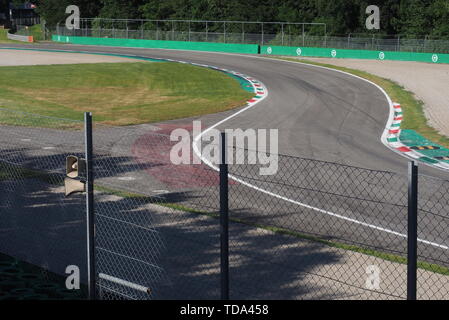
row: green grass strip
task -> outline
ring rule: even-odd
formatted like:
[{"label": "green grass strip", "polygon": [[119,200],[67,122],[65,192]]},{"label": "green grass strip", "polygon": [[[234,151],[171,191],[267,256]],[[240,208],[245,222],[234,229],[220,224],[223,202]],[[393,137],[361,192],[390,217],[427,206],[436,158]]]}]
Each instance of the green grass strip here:
[{"label": "green grass strip", "polygon": [[[109,125],[122,126],[150,123],[156,123],[176,119],[182,119],[231,110],[245,105],[255,94],[242,87],[243,80],[239,81],[227,74],[210,69],[180,63],[161,63],[133,62],[131,63],[106,63],[90,64],[0,67],[0,109],[0,124],[55,128],[60,129],[72,129],[76,124],[52,118],[81,121],[84,112],[93,112],[95,122]],[[45,118],[19,115],[6,110],[14,110],[49,117]]]},{"label": "green grass strip", "polygon": [[18,41],[11,40],[7,38],[8,29],[0,29],[0,43],[21,43]]}]

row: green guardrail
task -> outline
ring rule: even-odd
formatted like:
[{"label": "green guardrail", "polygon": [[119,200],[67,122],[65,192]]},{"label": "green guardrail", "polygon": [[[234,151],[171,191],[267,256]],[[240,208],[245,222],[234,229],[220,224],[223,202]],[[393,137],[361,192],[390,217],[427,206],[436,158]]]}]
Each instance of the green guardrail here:
[{"label": "green guardrail", "polygon": [[202,42],[167,41],[159,40],[124,39],[114,38],[102,38],[71,36],[65,36],[53,35],[52,40],[56,42],[60,42],[85,45],[93,45],[146,48],[163,49],[186,50],[217,52],[272,55],[337,58],[383,60],[412,61],[434,63],[449,63],[449,54],[431,53],[398,52],[390,51],[355,50],[326,48],[304,47],[265,46],[242,44],[233,44]]},{"label": "green guardrail", "polygon": [[237,44],[214,43],[204,42],[192,42],[172,41],[129,39],[103,38],[68,36],[63,36],[53,35],[52,40],[56,42],[60,42],[84,45],[118,46],[123,47],[152,48],[163,49],[186,50],[220,52],[234,53],[257,54],[259,53],[259,45]]},{"label": "green guardrail", "polygon": [[272,46],[261,46],[261,54],[266,55],[276,55],[310,57],[316,57],[358,59],[385,60],[412,61],[435,63],[449,63],[449,54],[429,53],[400,52],[386,51],[355,50],[343,49],[322,48],[306,47],[294,47]]}]

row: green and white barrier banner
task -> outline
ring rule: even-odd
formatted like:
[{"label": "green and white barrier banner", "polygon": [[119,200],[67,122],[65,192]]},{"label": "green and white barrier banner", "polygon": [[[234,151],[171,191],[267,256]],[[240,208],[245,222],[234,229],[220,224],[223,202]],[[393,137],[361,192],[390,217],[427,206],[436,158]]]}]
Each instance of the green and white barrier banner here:
[{"label": "green and white barrier banner", "polygon": [[388,60],[425,62],[432,63],[449,63],[449,54],[429,53],[402,52],[386,51],[357,50],[325,48],[303,47],[266,46],[265,46],[261,46],[261,54],[270,55],[282,55],[286,56],[309,57],[341,58],[354,59]]},{"label": "green and white barrier banner", "polygon": [[235,44],[200,42],[165,41],[155,40],[126,39],[106,38],[83,37],[73,36],[63,36],[55,35],[52,37],[52,41],[86,45],[117,46],[124,47],[152,48],[157,49],[189,50],[199,51],[220,52],[236,53],[255,54],[259,53],[259,45]]},{"label": "green and white barrier banner", "polygon": [[449,54],[404,52],[384,51],[358,50],[306,47],[265,46],[242,44],[199,42],[168,41],[158,40],[123,39],[113,38],[102,38],[53,35],[52,41],[86,45],[93,45],[146,48],[161,49],[186,50],[235,53],[290,56],[305,57],[316,57],[335,58],[383,60],[412,61],[434,63],[449,63]]}]

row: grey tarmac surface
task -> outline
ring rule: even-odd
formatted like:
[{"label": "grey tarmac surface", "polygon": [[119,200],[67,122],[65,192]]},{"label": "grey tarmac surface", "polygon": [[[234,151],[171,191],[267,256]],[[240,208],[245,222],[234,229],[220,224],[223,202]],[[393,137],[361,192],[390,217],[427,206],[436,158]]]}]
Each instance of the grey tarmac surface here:
[{"label": "grey tarmac surface", "polygon": [[[208,64],[241,72],[262,81],[268,89],[269,97],[255,107],[228,121],[221,128],[268,128],[279,129],[279,152],[283,154],[373,169],[406,173],[407,160],[386,148],[380,141],[380,137],[385,127],[389,113],[387,100],[382,93],[370,84],[353,77],[330,70],[321,69],[311,66],[260,58],[248,55],[232,55],[213,53],[162,50],[49,44],[30,46],[18,46],[30,48],[73,50],[137,55],[147,57],[177,59],[190,62]],[[235,111],[201,117],[205,126],[212,125]],[[433,175],[449,177],[440,171],[426,168],[425,172]],[[0,45],[0,47],[15,47],[10,45]]]},{"label": "grey tarmac surface", "polygon": [[[380,177],[367,182],[363,177],[372,171],[353,170],[337,165],[325,164],[311,168],[306,160],[296,162],[287,157],[281,159],[280,170],[276,176],[261,182],[249,168],[230,168],[258,186],[292,199],[365,223],[365,225],[355,223],[273,197],[238,184],[231,186],[231,207],[234,216],[265,225],[272,225],[310,234],[325,236],[329,238],[400,254],[404,252],[406,239],[371,227],[376,226],[393,230],[402,233],[406,233],[406,180],[407,160],[388,149],[381,143],[380,138],[388,118],[388,103],[383,94],[372,85],[347,75],[310,66],[255,57],[195,52],[46,44],[28,47],[131,54],[153,58],[168,58],[212,65],[245,73],[263,82],[269,91],[269,97],[258,105],[223,124],[220,128],[268,128],[279,129],[279,152],[283,154],[332,162],[352,166],[373,169],[372,174]],[[154,130],[150,125],[122,128],[105,129],[102,142],[109,147],[113,156],[130,154],[131,143],[147,130]],[[447,223],[446,217],[424,216],[422,221],[426,224],[419,233],[422,238],[448,246]],[[172,191],[170,187],[148,178],[142,181],[126,182],[114,181],[115,185],[129,189],[147,190],[157,188]],[[420,243],[420,256],[445,265],[448,260],[447,250]],[[201,199],[217,204],[216,188],[196,188],[180,190],[201,203]],[[212,125],[236,111],[200,117],[204,126]],[[421,174],[447,179],[447,173],[421,165]],[[61,141],[65,140],[63,132],[55,134],[45,134],[48,143],[62,146]],[[313,181],[317,185],[302,185],[303,180],[310,179],[312,173],[322,181]],[[193,118],[168,122],[173,125],[189,123]],[[396,175],[385,174],[384,180],[378,170],[396,172]],[[7,133],[21,132],[20,128],[8,128]],[[189,204],[189,200],[182,199],[180,204]],[[283,182],[291,186],[278,187]],[[441,182],[442,188],[447,188],[447,183]],[[348,171],[355,171],[355,175],[351,175]],[[362,193],[364,198],[357,199]]]},{"label": "grey tarmac surface", "polygon": [[449,97],[446,88],[449,81],[449,64],[436,64],[408,61],[389,61],[350,59],[309,58],[308,60],[365,71],[375,75],[395,81],[409,91],[413,92],[417,99],[424,102],[424,112],[430,126],[434,128],[443,135],[449,136],[449,110],[448,105]]}]

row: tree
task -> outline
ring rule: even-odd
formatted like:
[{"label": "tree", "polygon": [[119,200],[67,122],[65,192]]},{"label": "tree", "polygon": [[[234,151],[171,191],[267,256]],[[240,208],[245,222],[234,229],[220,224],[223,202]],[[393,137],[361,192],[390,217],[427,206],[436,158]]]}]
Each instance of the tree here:
[{"label": "tree", "polygon": [[432,31],[430,32],[430,36],[442,39],[449,39],[449,1],[445,0],[435,0],[429,8],[429,18],[431,19]]},{"label": "tree", "polygon": [[0,12],[2,13],[6,13],[8,9],[9,1],[7,0],[0,0]]},{"label": "tree", "polygon": [[400,33],[412,37],[419,37],[430,33],[432,28],[431,23],[429,16],[428,9],[431,4],[432,0],[402,0],[400,8],[400,15],[401,19],[400,24]]},{"label": "tree", "polygon": [[[81,12],[81,16],[92,18],[100,16],[104,18],[155,19],[205,20],[258,21],[312,22],[326,23],[329,35],[342,35],[350,33],[381,34],[399,34],[410,37],[427,34],[439,37],[449,37],[449,0],[443,0],[285,0],[173,0],[37,0],[38,12],[49,24],[54,26],[58,21],[62,21],[66,18],[65,9],[69,4],[79,5]],[[367,15],[365,11],[369,5],[379,5],[381,15],[380,30],[367,31],[365,27]],[[247,26],[247,32],[253,32],[260,31],[260,25]],[[312,33],[323,34],[322,26],[307,30]],[[278,32],[272,24],[271,29],[266,31]],[[0,7],[5,5],[5,0],[0,0]],[[217,31],[224,24],[216,24]],[[238,24],[234,24],[236,29],[240,28]]]},{"label": "tree", "polygon": [[72,5],[77,5],[80,9],[81,18],[85,18],[96,17],[99,13],[101,6],[101,0],[37,0],[35,2],[37,7],[36,11],[46,22],[48,27],[55,27],[58,22],[64,22],[68,15],[65,13],[67,6]]},{"label": "tree", "polygon": [[99,11],[99,17],[103,18],[118,19],[138,19],[142,17],[139,8],[149,1],[141,0],[129,0],[125,2],[120,0],[101,0],[101,8]]}]

